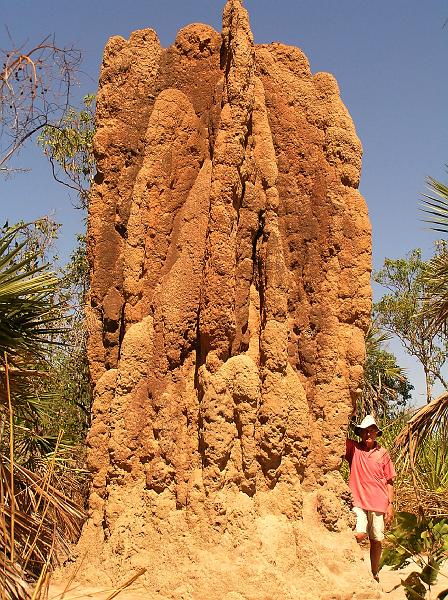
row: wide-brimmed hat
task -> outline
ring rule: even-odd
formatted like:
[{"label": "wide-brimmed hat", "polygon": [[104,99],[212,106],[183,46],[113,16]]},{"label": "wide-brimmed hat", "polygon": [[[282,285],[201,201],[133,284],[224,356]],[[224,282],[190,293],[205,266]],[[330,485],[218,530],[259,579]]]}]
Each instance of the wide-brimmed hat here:
[{"label": "wide-brimmed hat", "polygon": [[354,427],[354,431],[356,435],[360,436],[361,434],[361,430],[369,427],[373,425],[377,426],[378,432],[378,436],[382,436],[382,431],[378,426],[373,415],[366,415],[360,424]]}]

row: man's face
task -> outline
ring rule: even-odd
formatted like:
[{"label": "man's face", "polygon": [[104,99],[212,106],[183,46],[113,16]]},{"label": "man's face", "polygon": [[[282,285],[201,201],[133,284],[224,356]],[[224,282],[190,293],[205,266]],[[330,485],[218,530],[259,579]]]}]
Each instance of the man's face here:
[{"label": "man's face", "polygon": [[361,430],[361,439],[364,445],[370,448],[374,446],[378,433],[378,429],[375,425],[371,425],[371,426]]}]

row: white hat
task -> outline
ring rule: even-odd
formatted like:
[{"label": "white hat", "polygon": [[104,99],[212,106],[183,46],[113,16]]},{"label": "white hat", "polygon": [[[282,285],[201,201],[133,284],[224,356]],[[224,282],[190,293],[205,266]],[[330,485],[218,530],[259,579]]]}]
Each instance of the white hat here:
[{"label": "white hat", "polygon": [[378,436],[382,436],[382,431],[378,426],[373,415],[366,415],[360,424],[354,427],[354,431],[356,435],[360,436],[361,434],[361,430],[369,427],[373,425],[377,427],[378,431]]}]

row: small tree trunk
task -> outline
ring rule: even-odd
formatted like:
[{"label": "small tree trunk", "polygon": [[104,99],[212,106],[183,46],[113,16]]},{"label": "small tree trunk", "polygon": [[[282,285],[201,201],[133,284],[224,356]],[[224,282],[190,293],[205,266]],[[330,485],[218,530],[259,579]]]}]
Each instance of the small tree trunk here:
[{"label": "small tree trunk", "polygon": [[426,368],[424,369],[425,375],[426,395],[426,399],[427,403],[430,403],[432,399],[432,389],[430,381],[430,376],[429,372]]}]

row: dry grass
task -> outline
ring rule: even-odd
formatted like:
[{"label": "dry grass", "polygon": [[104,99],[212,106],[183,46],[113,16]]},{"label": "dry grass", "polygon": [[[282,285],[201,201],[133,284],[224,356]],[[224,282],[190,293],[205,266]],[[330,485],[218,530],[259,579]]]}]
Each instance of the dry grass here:
[{"label": "dry grass", "polygon": [[448,517],[448,496],[446,492],[437,492],[421,488],[416,491],[412,483],[408,482],[396,486],[395,493],[395,506],[397,511],[403,511],[416,514],[422,513],[429,517],[433,516],[444,517]]},{"label": "dry grass", "polygon": [[[73,540],[79,535],[84,515],[77,505],[54,485],[54,479],[57,451],[41,473],[34,472],[17,463],[14,457],[14,423],[7,364],[6,360],[5,377],[9,411],[9,448],[8,455],[0,453],[0,600],[36,600],[43,598],[42,593],[48,585],[48,577],[50,569],[57,561],[57,552],[66,546],[66,540]],[[30,587],[37,581],[33,592]]]},{"label": "dry grass", "polygon": [[399,468],[399,480],[396,489],[396,501],[398,510],[423,514],[427,516],[448,516],[448,460],[447,456],[448,440],[448,394],[446,392],[418,410],[406,423],[397,436],[392,448],[392,452]]}]

